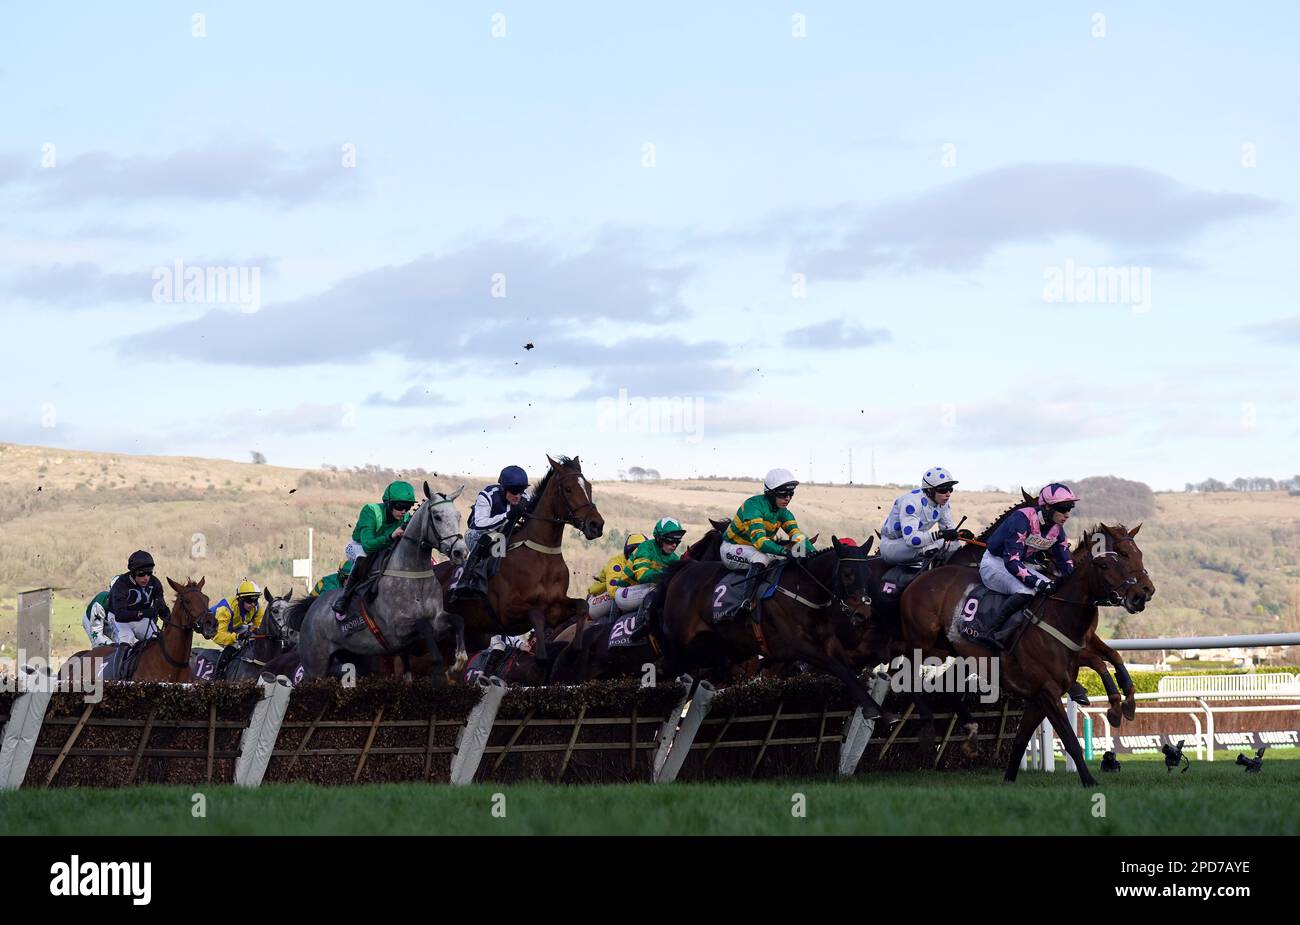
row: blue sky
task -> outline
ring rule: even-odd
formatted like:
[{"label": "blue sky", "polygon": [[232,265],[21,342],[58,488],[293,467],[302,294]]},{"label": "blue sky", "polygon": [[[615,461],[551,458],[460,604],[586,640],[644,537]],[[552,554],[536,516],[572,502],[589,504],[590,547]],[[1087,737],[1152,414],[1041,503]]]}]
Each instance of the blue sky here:
[{"label": "blue sky", "polygon": [[[202,4],[204,36],[194,36],[193,5],[148,3],[5,9],[0,27],[0,306],[8,339],[0,439],[72,448],[246,458],[253,448],[284,465],[379,463],[488,474],[513,461],[540,472],[544,453],[578,455],[596,479],[639,464],[671,476],[760,473],[777,465],[820,480],[864,479],[873,447],[878,479],[910,482],[939,462],[973,488],[1111,473],[1170,488],[1209,476],[1290,475],[1300,468],[1300,317],[1294,283],[1300,150],[1294,5],[1132,4],[935,4],[899,9],[858,3],[608,4],[260,4]],[[256,269],[261,286],[255,312],[236,305],[156,301],[154,270],[187,265]],[[1068,266],[1083,274],[1134,266],[1150,274],[1148,304],[1047,301],[1044,274]],[[610,413],[622,397],[665,414],[666,433]]]}]

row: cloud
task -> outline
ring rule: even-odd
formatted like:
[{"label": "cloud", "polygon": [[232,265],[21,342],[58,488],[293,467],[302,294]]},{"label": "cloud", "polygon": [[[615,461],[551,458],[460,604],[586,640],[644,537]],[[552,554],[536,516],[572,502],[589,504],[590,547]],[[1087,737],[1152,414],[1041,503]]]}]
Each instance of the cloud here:
[{"label": "cloud", "polygon": [[1237,330],[1250,334],[1267,344],[1284,346],[1295,345],[1300,345],[1300,315],[1242,327]]},{"label": "cloud", "polygon": [[397,398],[390,398],[380,393],[374,393],[366,398],[364,404],[371,406],[392,407],[431,407],[449,404],[448,400],[419,386],[411,386]]},{"label": "cloud", "polygon": [[[605,241],[577,254],[561,255],[532,242],[484,241],[449,254],[424,256],[408,263],[371,270],[345,279],[322,293],[252,313],[221,309],[157,331],[160,350],[188,359],[253,366],[276,366],[317,363],[362,364],[381,352],[440,368],[459,363],[498,366],[537,354],[576,327],[588,328],[611,319],[665,320],[685,312],[679,293],[690,271],[680,267],[653,267],[625,248]],[[314,331],[359,331],[361,336],[313,338],[310,349],[286,353],[282,345],[301,341]],[[527,355],[522,348],[525,342],[536,342],[540,349]],[[608,347],[593,342],[590,349],[599,355]]]},{"label": "cloud", "polygon": [[805,348],[822,350],[869,346],[889,341],[892,335],[886,328],[869,328],[847,322],[843,319],[833,319],[822,323],[794,329],[786,334],[786,345],[793,348]]},{"label": "cloud", "polygon": [[322,149],[305,154],[291,154],[263,141],[248,142],[213,144],[205,148],[189,148],[158,156],[136,155],[121,156],[97,150],[78,155],[49,168],[29,167],[14,156],[0,156],[0,186],[20,184],[30,187],[44,205],[75,205],[94,200],[137,202],[148,200],[190,200],[218,202],[247,199],[278,205],[297,205],[354,190],[357,172],[342,166],[340,152]]},{"label": "cloud", "polygon": [[[977,266],[999,247],[1075,234],[1129,249],[1160,250],[1184,242],[1214,223],[1268,212],[1277,207],[1274,201],[1251,195],[1206,192],[1188,187],[1154,171],[1133,167],[1080,164],[1026,164],[992,170],[915,196],[880,205],[831,209],[805,215],[790,266],[822,278],[855,279],[878,267],[910,269],[962,269]],[[837,245],[823,246],[828,227],[838,229]]]}]

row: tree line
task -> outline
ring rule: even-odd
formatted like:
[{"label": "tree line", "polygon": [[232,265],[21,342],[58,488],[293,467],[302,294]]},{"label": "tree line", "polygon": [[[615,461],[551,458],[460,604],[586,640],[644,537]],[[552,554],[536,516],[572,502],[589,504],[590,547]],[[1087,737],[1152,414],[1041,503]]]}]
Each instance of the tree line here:
[{"label": "tree line", "polygon": [[1300,474],[1288,479],[1275,479],[1267,477],[1238,477],[1228,483],[1212,478],[1197,483],[1185,482],[1185,492],[1259,491],[1269,491],[1282,490],[1291,491],[1300,490]]}]

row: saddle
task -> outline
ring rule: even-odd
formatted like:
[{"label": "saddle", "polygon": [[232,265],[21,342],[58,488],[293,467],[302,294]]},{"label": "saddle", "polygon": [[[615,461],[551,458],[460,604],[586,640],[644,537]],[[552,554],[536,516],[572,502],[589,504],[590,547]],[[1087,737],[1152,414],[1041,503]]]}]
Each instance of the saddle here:
[{"label": "saddle", "polygon": [[877,601],[888,606],[896,606],[904,590],[929,567],[927,562],[920,561],[915,563],[895,565],[888,567],[876,577],[876,569],[871,570],[874,580],[869,592],[874,604]]},{"label": "saddle", "polygon": [[[731,619],[744,609],[752,596],[755,601],[753,619],[756,624],[761,621],[761,602],[770,598],[775,592],[787,563],[783,558],[760,570],[751,569],[744,572],[728,570],[719,578],[712,591],[712,603],[711,618],[714,623]],[[756,583],[758,587],[757,594],[752,594]]]},{"label": "saddle", "polygon": [[105,659],[101,679],[106,680],[130,680],[136,670],[140,658],[146,646],[154,640],[150,639],[139,641],[133,644],[123,643],[116,645],[113,652]]},{"label": "saddle", "polygon": [[1013,613],[1003,625],[1000,616],[1007,601],[1013,596],[992,591],[979,582],[972,582],[967,586],[954,610],[948,634],[949,641],[955,644],[961,642],[972,642],[999,652],[1010,652],[1019,640],[1027,621],[1027,608],[1022,608]]}]

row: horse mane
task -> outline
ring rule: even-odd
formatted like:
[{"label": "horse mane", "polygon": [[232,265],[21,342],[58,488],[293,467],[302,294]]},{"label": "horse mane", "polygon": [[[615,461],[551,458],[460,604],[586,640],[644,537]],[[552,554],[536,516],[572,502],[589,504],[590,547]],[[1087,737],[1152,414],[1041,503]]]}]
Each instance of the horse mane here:
[{"label": "horse mane", "polygon": [[315,595],[310,595],[295,601],[291,601],[288,607],[284,612],[283,617],[283,622],[286,628],[291,628],[296,621],[300,626],[299,617],[305,618],[306,611],[317,598]]},{"label": "horse mane", "polygon": [[[555,471],[554,467],[548,467],[547,472],[537,484],[526,508],[527,513],[533,513],[540,501]],[[566,456],[559,456],[556,460],[562,468],[575,470],[579,468],[572,459]]]},{"label": "horse mane", "polygon": [[978,541],[987,541],[996,528],[1008,517],[1027,503],[1031,503],[1035,500],[1027,495],[1021,487],[1022,500],[1014,503],[1007,509],[997,516],[976,538]]}]

